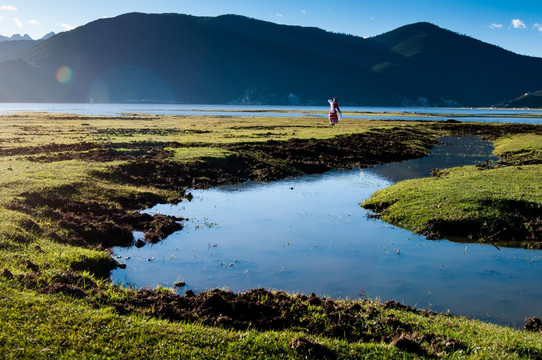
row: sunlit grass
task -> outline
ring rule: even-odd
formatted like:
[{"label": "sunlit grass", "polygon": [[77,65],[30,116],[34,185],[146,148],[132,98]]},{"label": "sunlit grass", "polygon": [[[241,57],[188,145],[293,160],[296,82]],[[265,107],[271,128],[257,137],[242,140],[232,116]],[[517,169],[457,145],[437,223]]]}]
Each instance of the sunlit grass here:
[{"label": "sunlit grass", "polygon": [[[234,153],[224,149],[219,148],[207,147],[182,147],[184,148],[169,149],[174,152],[173,159],[179,162],[188,162],[200,159],[206,160],[221,159],[226,158]],[[165,149],[168,150],[168,148]]]},{"label": "sunlit grass", "polygon": [[513,163],[534,162],[532,161],[542,162],[542,136],[534,134],[521,134],[498,139],[495,144],[495,154],[505,159],[505,161]]},{"label": "sunlit grass", "polygon": [[[405,359],[418,357],[386,343],[350,342],[327,336],[314,337],[303,329],[281,331],[233,330],[162,320],[141,315],[119,315],[111,304],[128,296],[132,290],[115,286],[96,275],[103,268],[108,269],[114,261],[105,249],[59,242],[52,234],[66,235],[49,217],[31,216],[9,208],[27,192],[80,201],[93,201],[117,208],[127,203],[139,204],[178,196],[175,191],[131,184],[96,174],[113,174],[117,167],[130,161],[130,157],[165,150],[164,160],[185,163],[201,161],[219,167],[234,153],[221,146],[234,143],[313,138],[320,139],[363,132],[381,127],[413,126],[420,123],[345,118],[335,127],[329,126],[325,112],[299,117],[254,117],[216,116],[176,116],[130,115],[123,117],[83,116],[29,113],[0,116],[0,283],[0,358],[70,358],[175,359],[183,358],[266,359],[299,359],[308,357],[292,349],[291,340],[299,336],[310,337],[327,348],[339,359]],[[406,199],[419,207],[395,215],[404,226],[416,229],[428,216],[466,216],[463,209],[476,210],[468,201],[493,197],[540,201],[540,165],[523,165],[520,170],[516,167],[482,170],[471,167],[454,169],[438,178],[403,183],[404,188],[391,188],[376,196]],[[467,350],[438,355],[444,358],[524,358],[542,356],[542,340],[539,335],[448,316],[427,316],[394,310],[384,310],[376,302],[361,305],[365,312],[367,306],[377,307],[381,313],[378,322],[392,314],[414,326],[417,335],[436,334],[465,342]],[[74,146],[85,142],[95,144],[99,148],[113,151],[123,156],[108,161],[54,160],[55,153],[40,147],[56,144]],[[48,285],[73,273],[86,293],[84,298],[56,293],[45,293]],[[503,143],[501,153],[529,150],[531,155],[539,150],[540,139],[526,135],[511,143]],[[307,321],[312,317],[331,324],[323,307],[314,305]],[[420,195],[433,200],[429,205],[419,201]],[[67,148],[66,153],[88,152]]]},{"label": "sunlit grass", "polygon": [[[503,208],[500,204],[525,204],[525,207],[542,206],[542,165],[523,165],[483,168],[476,166],[468,166],[441,170],[436,177],[403,181],[388,188],[378,191],[361,205],[371,208],[382,208],[382,219],[388,222],[413,231],[423,231],[431,221],[442,220],[453,222],[477,223],[482,227],[489,221],[500,222],[517,221],[515,215],[509,212],[518,210]],[[540,162],[541,136],[526,134],[497,139],[495,154],[503,157],[505,162],[520,163]],[[516,240],[518,247],[521,240]],[[536,221],[535,217],[529,220]]]}]

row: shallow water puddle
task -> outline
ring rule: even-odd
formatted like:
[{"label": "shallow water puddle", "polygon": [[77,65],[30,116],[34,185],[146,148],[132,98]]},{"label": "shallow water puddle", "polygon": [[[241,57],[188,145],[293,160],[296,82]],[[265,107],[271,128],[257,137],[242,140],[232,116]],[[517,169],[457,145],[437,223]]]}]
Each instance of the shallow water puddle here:
[{"label": "shallow water puddle", "polygon": [[391,299],[413,306],[464,315],[494,322],[522,326],[525,317],[542,315],[538,300],[542,297],[542,252],[517,249],[498,249],[490,245],[462,244],[445,241],[431,241],[378,220],[367,218],[368,212],[358,205],[374,192],[404,178],[427,176],[430,169],[478,163],[490,158],[491,145],[473,138],[448,138],[441,141],[454,144],[434,147],[431,157],[371,168],[329,172],[321,175],[312,175],[270,183],[248,183],[192,192],[194,200],[176,205],[158,205],[145,212],[170,214],[188,218],[184,223],[185,228],[158,244],[141,247],[114,248],[114,256],[128,268],[112,271],[112,281],[138,287],[173,286],[176,281],[187,282],[180,292],[190,289],[197,292],[213,288],[226,288],[238,292],[258,287],[340,298],[354,299],[365,296],[386,300]]}]

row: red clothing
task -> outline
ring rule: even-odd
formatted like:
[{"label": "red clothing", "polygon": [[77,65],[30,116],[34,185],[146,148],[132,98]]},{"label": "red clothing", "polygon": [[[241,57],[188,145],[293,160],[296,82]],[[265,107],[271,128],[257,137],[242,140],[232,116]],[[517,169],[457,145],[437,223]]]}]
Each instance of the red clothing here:
[{"label": "red clothing", "polygon": [[330,100],[329,122],[330,121],[331,124],[334,124],[338,122],[338,112],[340,112],[340,109],[337,103],[333,101],[331,102]]}]

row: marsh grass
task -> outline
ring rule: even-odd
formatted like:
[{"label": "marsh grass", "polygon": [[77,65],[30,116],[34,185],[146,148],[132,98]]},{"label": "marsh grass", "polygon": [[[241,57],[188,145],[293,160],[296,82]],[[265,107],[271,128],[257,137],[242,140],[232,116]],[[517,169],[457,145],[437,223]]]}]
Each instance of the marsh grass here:
[{"label": "marsh grass", "polygon": [[[501,157],[504,165],[517,164],[513,166],[494,165],[484,166],[467,166],[450,169],[444,169],[434,172],[435,177],[403,181],[388,188],[378,191],[361,205],[367,208],[374,209],[381,214],[382,219],[398,226],[433,237],[460,236],[473,241],[487,241],[498,245],[541,248],[540,229],[542,200],[542,165],[537,165],[540,161],[541,136],[526,134],[497,139],[495,154]],[[432,224],[442,227],[443,230],[431,228]]]},{"label": "marsh grass", "polygon": [[[250,359],[301,359],[318,357],[308,349],[293,346],[296,339],[306,338],[324,348],[332,359],[411,359],[421,357],[386,340],[373,342],[349,341],[343,336],[314,336],[302,327],[281,331],[237,330],[166,320],[150,315],[153,309],[121,315],[114,305],[136,296],[135,290],[112,285],[101,271],[111,267],[113,260],[105,248],[58,241],[69,234],[47,215],[46,205],[33,216],[16,210],[11,206],[24,198],[23,193],[34,193],[83,202],[96,202],[115,208],[131,210],[179,197],[174,190],[119,181],[113,177],[96,176],[105,173],[114,174],[115,170],[135,158],[165,150],[164,161],[186,163],[201,161],[221,167],[234,153],[221,146],[239,143],[260,143],[268,140],[323,139],[364,132],[376,128],[412,127],[420,123],[343,119],[339,126],[329,127],[327,119],[312,116],[297,118],[133,115],[122,117],[95,117],[55,114],[21,113],[0,117],[0,291],[0,359],[88,358],[157,359],[199,358]],[[360,302],[360,316],[374,313],[375,328],[389,335],[395,320],[386,326],[383,322],[392,315],[400,321],[414,325],[416,337],[431,334],[460,341],[465,347],[425,355],[446,358],[542,358],[541,335],[444,315],[427,315],[386,308],[379,301]],[[388,190],[388,198],[398,199],[402,196],[417,204],[416,192],[424,191],[438,200],[438,214],[458,217],[465,216],[463,208],[471,209],[468,214],[484,210],[468,199],[487,199],[490,195],[535,202],[540,200],[540,165],[528,165],[521,169],[509,168],[482,170],[475,168],[454,169],[438,178],[408,183],[413,190]],[[312,305],[303,320],[332,328],[336,325],[321,305]],[[84,160],[94,146],[112,153],[112,157]],[[470,191],[455,200],[450,196],[447,181]],[[407,226],[418,226],[405,215],[396,217]],[[503,144],[503,152],[522,151],[509,144]],[[424,214],[408,210],[416,219],[427,219]],[[60,160],[59,152],[74,156],[68,160]],[[287,160],[273,159],[281,166],[288,167]],[[430,349],[431,345],[424,339],[423,348]],[[77,148],[82,143],[92,144],[86,148]],[[528,142],[538,144],[538,138]],[[352,307],[345,301],[342,306]]]},{"label": "marsh grass", "polygon": [[495,143],[495,154],[500,157],[506,162],[512,164],[535,163],[542,163],[542,136],[535,134],[520,134],[498,139]]}]

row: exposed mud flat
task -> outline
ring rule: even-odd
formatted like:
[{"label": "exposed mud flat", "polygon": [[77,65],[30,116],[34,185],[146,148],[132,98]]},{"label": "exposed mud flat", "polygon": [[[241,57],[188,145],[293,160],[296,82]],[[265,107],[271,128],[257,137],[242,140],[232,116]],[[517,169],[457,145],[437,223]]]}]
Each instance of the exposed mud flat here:
[{"label": "exposed mud flat", "polygon": [[527,133],[542,134],[542,126],[538,125],[524,124],[512,124],[508,123],[502,124],[474,123],[464,123],[452,120],[449,121],[429,123],[428,127],[434,129],[447,131],[457,136],[482,136],[489,139],[514,134]]},{"label": "exposed mud flat", "polygon": [[[119,180],[131,182],[142,185],[151,185],[161,188],[203,188],[252,180],[261,181],[271,181],[291,176],[314,173],[319,173],[332,169],[342,168],[365,167],[388,162],[425,156],[435,141],[428,133],[411,129],[394,128],[394,129],[376,130],[360,134],[346,135],[328,139],[291,139],[287,141],[270,140],[262,143],[247,143],[227,145],[226,149],[234,153],[223,164],[217,165],[202,161],[188,164],[182,164],[149,156],[143,156],[129,163],[120,166],[114,171]],[[169,143],[169,147],[182,147],[182,144]]]}]

